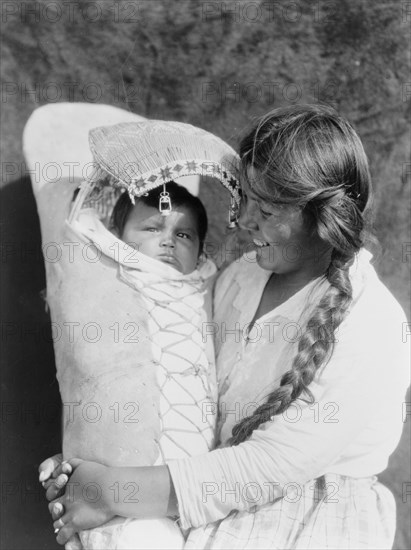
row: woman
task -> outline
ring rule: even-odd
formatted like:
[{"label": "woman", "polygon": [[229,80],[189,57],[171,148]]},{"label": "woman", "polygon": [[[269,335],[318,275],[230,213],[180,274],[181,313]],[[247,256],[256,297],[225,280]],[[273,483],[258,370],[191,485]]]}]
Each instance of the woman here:
[{"label": "woman", "polygon": [[[94,527],[117,515],[129,517],[156,517],[179,514],[182,528],[190,528],[186,548],[384,548],[392,546],[395,529],[395,504],[391,493],[377,481],[375,474],[382,471],[399,440],[402,426],[401,405],[409,380],[407,343],[402,342],[401,333],[405,315],[396,301],[378,278],[370,263],[371,255],[364,248],[371,198],[370,177],[363,147],[351,125],[326,106],[293,106],[266,114],[241,142],[243,201],[240,222],[256,245],[256,251],[231,265],[218,279],[215,292],[215,323],[205,330],[215,336],[219,386],[219,448],[205,455],[171,462],[166,466],[143,468],[110,468],[90,462],[69,461],[74,470],[69,491],[50,505],[59,543],[64,543],[76,530]],[[134,484],[139,499],[124,499],[128,482]],[[97,487],[98,499],[85,495],[84,485]],[[48,490],[49,500],[57,496],[54,484]]]}]

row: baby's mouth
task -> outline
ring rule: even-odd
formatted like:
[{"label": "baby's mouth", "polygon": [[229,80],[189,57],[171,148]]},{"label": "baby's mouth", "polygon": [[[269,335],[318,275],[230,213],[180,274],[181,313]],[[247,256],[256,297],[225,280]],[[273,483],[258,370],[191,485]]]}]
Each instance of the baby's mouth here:
[{"label": "baby's mouth", "polygon": [[179,269],[180,269],[180,265],[178,261],[174,256],[166,254],[160,254],[158,257],[160,261],[171,265]]}]

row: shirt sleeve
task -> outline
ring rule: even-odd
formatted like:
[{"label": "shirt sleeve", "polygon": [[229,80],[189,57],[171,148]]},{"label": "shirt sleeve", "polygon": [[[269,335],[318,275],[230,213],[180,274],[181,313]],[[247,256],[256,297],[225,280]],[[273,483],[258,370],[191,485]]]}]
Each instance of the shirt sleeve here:
[{"label": "shirt sleeve", "polygon": [[[293,484],[297,487],[327,472],[329,467],[343,454],[348,444],[357,438],[381,414],[388,414],[397,425],[402,419],[395,416],[401,413],[400,405],[409,382],[409,360],[408,343],[402,342],[401,334],[404,317],[396,315],[396,321],[384,326],[374,326],[371,319],[362,328],[354,323],[346,330],[340,330],[334,354],[318,381],[310,385],[316,402],[312,405],[299,400],[282,415],[277,416],[254,431],[250,439],[237,446],[218,449],[207,454],[171,462],[169,466],[177,496],[181,521],[183,528],[195,527],[224,518],[233,510],[245,511],[256,505],[263,505],[282,496],[285,484]],[[389,438],[390,423],[384,425]]]}]

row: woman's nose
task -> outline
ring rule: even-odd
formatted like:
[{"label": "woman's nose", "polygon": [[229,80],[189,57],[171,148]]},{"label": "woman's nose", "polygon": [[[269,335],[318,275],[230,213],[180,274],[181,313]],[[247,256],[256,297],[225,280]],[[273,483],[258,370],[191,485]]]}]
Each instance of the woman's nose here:
[{"label": "woman's nose", "polygon": [[238,220],[238,224],[241,229],[248,230],[254,230],[258,229],[258,223],[255,216],[256,213],[255,208],[252,208],[251,201],[247,201],[242,200],[240,204],[240,214]]}]

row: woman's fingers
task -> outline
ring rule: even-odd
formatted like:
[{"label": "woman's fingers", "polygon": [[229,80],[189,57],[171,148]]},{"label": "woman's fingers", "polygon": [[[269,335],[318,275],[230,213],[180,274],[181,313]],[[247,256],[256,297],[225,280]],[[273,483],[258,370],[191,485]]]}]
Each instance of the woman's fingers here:
[{"label": "woman's fingers", "polygon": [[61,465],[61,472],[65,474],[69,475],[73,472],[73,468],[70,462],[64,461]]},{"label": "woman's fingers", "polygon": [[[39,467],[39,480],[42,484],[46,490],[54,481],[57,478],[63,473],[69,475],[73,472],[73,466],[67,461],[62,461],[62,456],[63,455],[59,454],[45,460]],[[79,459],[73,459],[74,464],[76,465],[80,462]]]},{"label": "woman's fingers", "polygon": [[55,533],[58,533],[62,528],[65,524],[64,518],[65,519],[67,523],[69,520],[67,513],[60,518],[53,522],[53,526]]},{"label": "woman's fingers", "polygon": [[58,543],[62,545],[67,543],[75,534],[75,531],[72,525],[70,520],[70,516],[67,514],[61,518],[54,522],[53,526],[56,534],[56,539]]},{"label": "woman's fingers", "polygon": [[41,482],[45,490],[47,490],[56,480],[62,474],[71,475],[73,468],[70,464],[69,462],[64,461],[56,467],[51,477],[45,481]]},{"label": "woman's fingers", "polygon": [[54,481],[47,489],[46,493],[46,497],[48,501],[52,501],[59,497],[64,490],[69,478],[66,474],[60,474]]},{"label": "woman's fingers", "polygon": [[[62,461],[53,471],[52,475],[46,480],[41,482],[43,486],[46,491],[46,495],[49,501],[50,500],[56,499],[54,489],[48,493],[48,488],[52,487],[60,489],[67,483],[67,479],[73,472],[73,470],[84,460],[78,459],[72,459],[69,461]],[[64,475],[67,477],[62,477]]]},{"label": "woman's fingers", "polygon": [[[65,463],[71,468],[71,472],[70,473],[76,468],[85,460],[77,458],[76,458],[72,458],[66,462]],[[69,473],[67,472],[66,472],[64,473]]]},{"label": "woman's fingers", "polygon": [[47,459],[40,464],[38,469],[39,473],[39,481],[42,482],[48,480],[52,475],[55,469],[61,464],[62,460],[62,454],[57,454]]},{"label": "woman's fingers", "polygon": [[64,507],[62,503],[60,501],[56,500],[57,501],[50,502],[48,506],[50,514],[51,514],[52,518],[54,521],[60,518],[64,513]]},{"label": "woman's fingers", "polygon": [[70,525],[64,525],[58,532],[56,537],[56,541],[61,545],[63,545],[67,543],[69,539],[75,535],[75,533],[74,528]]}]

